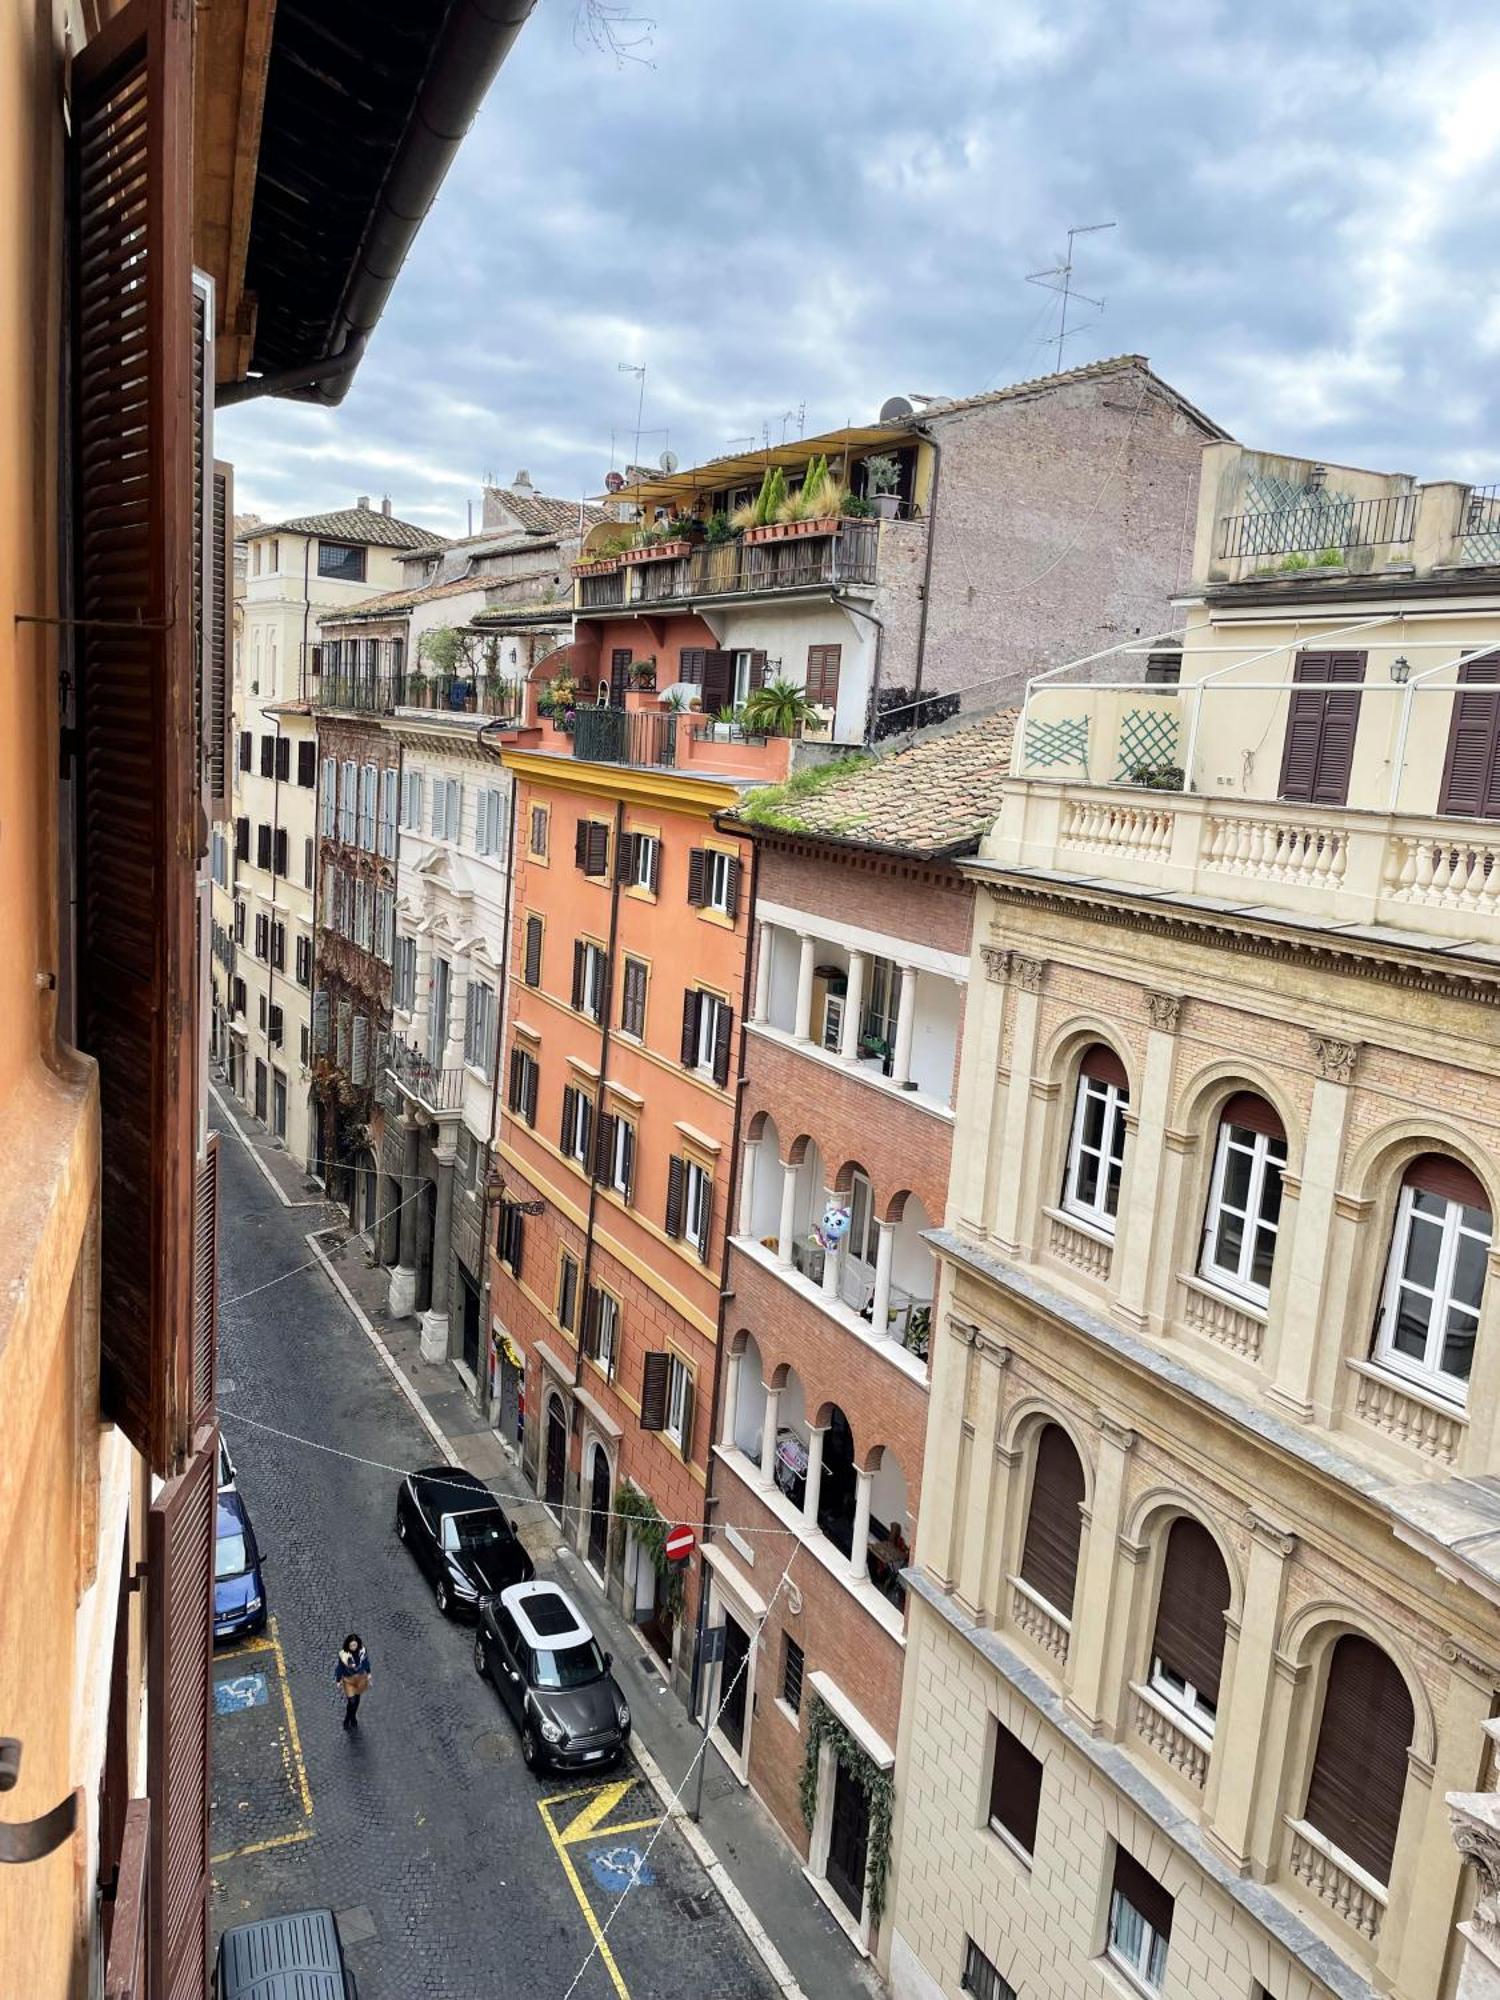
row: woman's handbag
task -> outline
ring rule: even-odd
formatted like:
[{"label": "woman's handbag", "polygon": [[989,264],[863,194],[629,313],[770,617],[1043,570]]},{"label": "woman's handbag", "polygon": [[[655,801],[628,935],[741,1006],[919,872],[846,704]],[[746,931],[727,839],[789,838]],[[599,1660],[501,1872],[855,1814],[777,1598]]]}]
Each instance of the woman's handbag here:
[{"label": "woman's handbag", "polygon": [[370,1685],[370,1673],[366,1672],[358,1672],[344,1676],[342,1680],[342,1687],[346,1697],[349,1698],[362,1695]]}]

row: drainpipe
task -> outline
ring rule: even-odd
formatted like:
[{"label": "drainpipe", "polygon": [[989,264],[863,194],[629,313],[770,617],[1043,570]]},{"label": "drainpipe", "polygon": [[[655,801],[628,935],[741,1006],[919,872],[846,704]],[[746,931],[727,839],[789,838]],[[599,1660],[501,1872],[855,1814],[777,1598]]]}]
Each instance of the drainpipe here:
[{"label": "drainpipe", "polygon": [[[493,1164],[498,1130],[498,1106],[502,1054],[505,1044],[505,1016],[509,985],[510,935],[514,867],[517,785],[512,777],[506,852],[506,880],[496,1017],[496,1042],[493,1054],[493,1070],[488,1139],[489,1154]],[[491,1201],[487,1173],[481,1200],[481,1236],[484,1263],[482,1305],[488,1335],[491,1286],[491,1262],[489,1236]],[[492,724],[486,724],[480,731],[477,741],[481,751],[494,755],[484,740]]]},{"label": "drainpipe", "polygon": [[942,447],[930,428],[922,423],[912,427],[931,446],[934,456],[932,480],[928,498],[927,535],[913,694],[919,694],[922,690],[937,520],[937,507],[942,459]]},{"label": "drainpipe", "polygon": [[599,1074],[586,1169],[590,1175],[584,1251],[579,1284],[579,1319],[573,1381],[575,1390],[582,1380],[583,1341],[592,1268],[599,1181],[597,1151],[598,1127],[608,1076],[608,1060],[611,1043],[614,965],[617,945],[621,883],[619,868],[620,843],[623,831],[624,800],[616,802],[614,838],[611,851],[611,900],[600,1040]]}]

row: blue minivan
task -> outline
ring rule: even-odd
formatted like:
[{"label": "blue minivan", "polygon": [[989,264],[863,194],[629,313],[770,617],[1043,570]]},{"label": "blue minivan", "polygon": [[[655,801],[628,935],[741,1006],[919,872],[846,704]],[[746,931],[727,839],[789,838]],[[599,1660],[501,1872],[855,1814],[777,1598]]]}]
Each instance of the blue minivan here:
[{"label": "blue minivan", "polygon": [[232,1640],[260,1632],[266,1624],[266,1604],[259,1549],[243,1498],[237,1490],[220,1490],[217,1497],[214,1604],[214,1641]]}]

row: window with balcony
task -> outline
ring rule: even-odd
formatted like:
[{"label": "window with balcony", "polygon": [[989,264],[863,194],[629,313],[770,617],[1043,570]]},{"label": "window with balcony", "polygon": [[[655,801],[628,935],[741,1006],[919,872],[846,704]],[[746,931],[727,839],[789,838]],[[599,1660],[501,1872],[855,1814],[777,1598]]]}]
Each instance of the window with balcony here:
[{"label": "window with balcony", "polygon": [[1466,1398],[1492,1233],[1492,1218],[1485,1188],[1465,1165],[1447,1156],[1432,1154],[1416,1160],[1406,1171],[1399,1195],[1373,1349],[1374,1362],[1452,1402],[1462,1403]]},{"label": "window with balcony", "polygon": [[1048,1423],[1037,1435],[1030,1501],[1019,1569],[1020,1579],[1064,1621],[1071,1621],[1080,1551],[1085,1483],[1082,1464],[1070,1437],[1059,1425]]},{"label": "window with balcony", "polygon": [[1231,1599],[1229,1576],[1216,1542],[1202,1524],[1184,1515],[1172,1523],[1164,1551],[1150,1670],[1150,1688],[1208,1737],[1213,1733],[1219,1696],[1225,1637],[1225,1618]]},{"label": "window with balcony", "polygon": [[1382,1649],[1360,1634],[1346,1633],[1335,1641],[1328,1660],[1321,1710],[1302,1820],[1379,1884],[1389,1883],[1405,1790],[1415,1719],[1410,1693],[1400,1672]]},{"label": "window with balcony", "polygon": [[1230,1099],[1220,1118],[1200,1262],[1201,1275],[1208,1281],[1262,1308],[1267,1305],[1277,1238],[1287,1146],[1284,1129],[1276,1112],[1264,1099],[1243,1092]]},{"label": "window with balcony", "polygon": [[1063,1209],[1105,1234],[1114,1235],[1119,1202],[1125,1142],[1125,1116],[1129,1101],[1128,1082],[1121,1058],[1103,1044],[1089,1048],[1080,1065],[1067,1153],[1062,1200]]},{"label": "window with balcony", "polygon": [[1142,1990],[1154,1994],[1160,1990],[1165,1974],[1172,1925],[1173,1899],[1161,1886],[1124,1848],[1116,1848],[1107,1934],[1107,1956]]}]

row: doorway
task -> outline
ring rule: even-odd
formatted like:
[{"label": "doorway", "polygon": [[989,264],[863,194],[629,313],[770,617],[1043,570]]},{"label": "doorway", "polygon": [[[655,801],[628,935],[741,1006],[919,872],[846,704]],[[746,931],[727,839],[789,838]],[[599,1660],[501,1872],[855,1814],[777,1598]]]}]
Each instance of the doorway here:
[{"label": "doorway", "polygon": [[480,1357],[481,1305],[479,1288],[462,1264],[458,1263],[456,1267],[460,1283],[462,1323],[462,1341],[461,1350],[463,1365],[477,1384],[479,1377]]},{"label": "doorway", "polygon": [[545,1447],[544,1498],[546,1505],[556,1513],[560,1513],[565,1497],[567,1442],[567,1424],[561,1401],[555,1394],[548,1398]]},{"label": "doorway", "polygon": [[363,1232],[372,1239],[378,1250],[379,1196],[379,1173],[373,1151],[367,1150],[361,1153],[359,1167],[359,1197]]},{"label": "doorway", "polygon": [[738,1756],[743,1755],[747,1704],[750,1642],[748,1636],[731,1615],[724,1615],[724,1652],[716,1695],[718,1706],[717,1729]]},{"label": "doorway", "polygon": [[267,1115],[267,1100],[268,1078],[267,1067],[264,1061],[257,1057],[255,1064],[254,1112],[257,1119],[264,1123]]},{"label": "doorway", "polygon": [[500,1385],[498,1431],[501,1438],[519,1448],[522,1442],[523,1414],[523,1372],[510,1357],[508,1337],[502,1333],[497,1336],[499,1340],[499,1379]]},{"label": "doorway", "polygon": [[609,1461],[602,1447],[596,1444],[594,1448],[590,1498],[590,1511],[587,1550],[588,1562],[602,1582],[607,1582],[611,1494],[611,1483]]},{"label": "doorway", "polygon": [[868,1856],[869,1808],[865,1791],[835,1756],[826,1879],[857,1924],[863,1917]]},{"label": "doorway", "polygon": [[614,648],[611,654],[610,677],[610,705],[621,710],[626,707],[625,697],[629,682],[629,675],[633,660],[633,650],[628,648]]},{"label": "doorway", "polygon": [[431,1303],[433,1252],[435,1232],[436,1204],[436,1187],[430,1179],[423,1183],[419,1204],[419,1220],[415,1296],[415,1310],[421,1311],[429,1310]]}]

